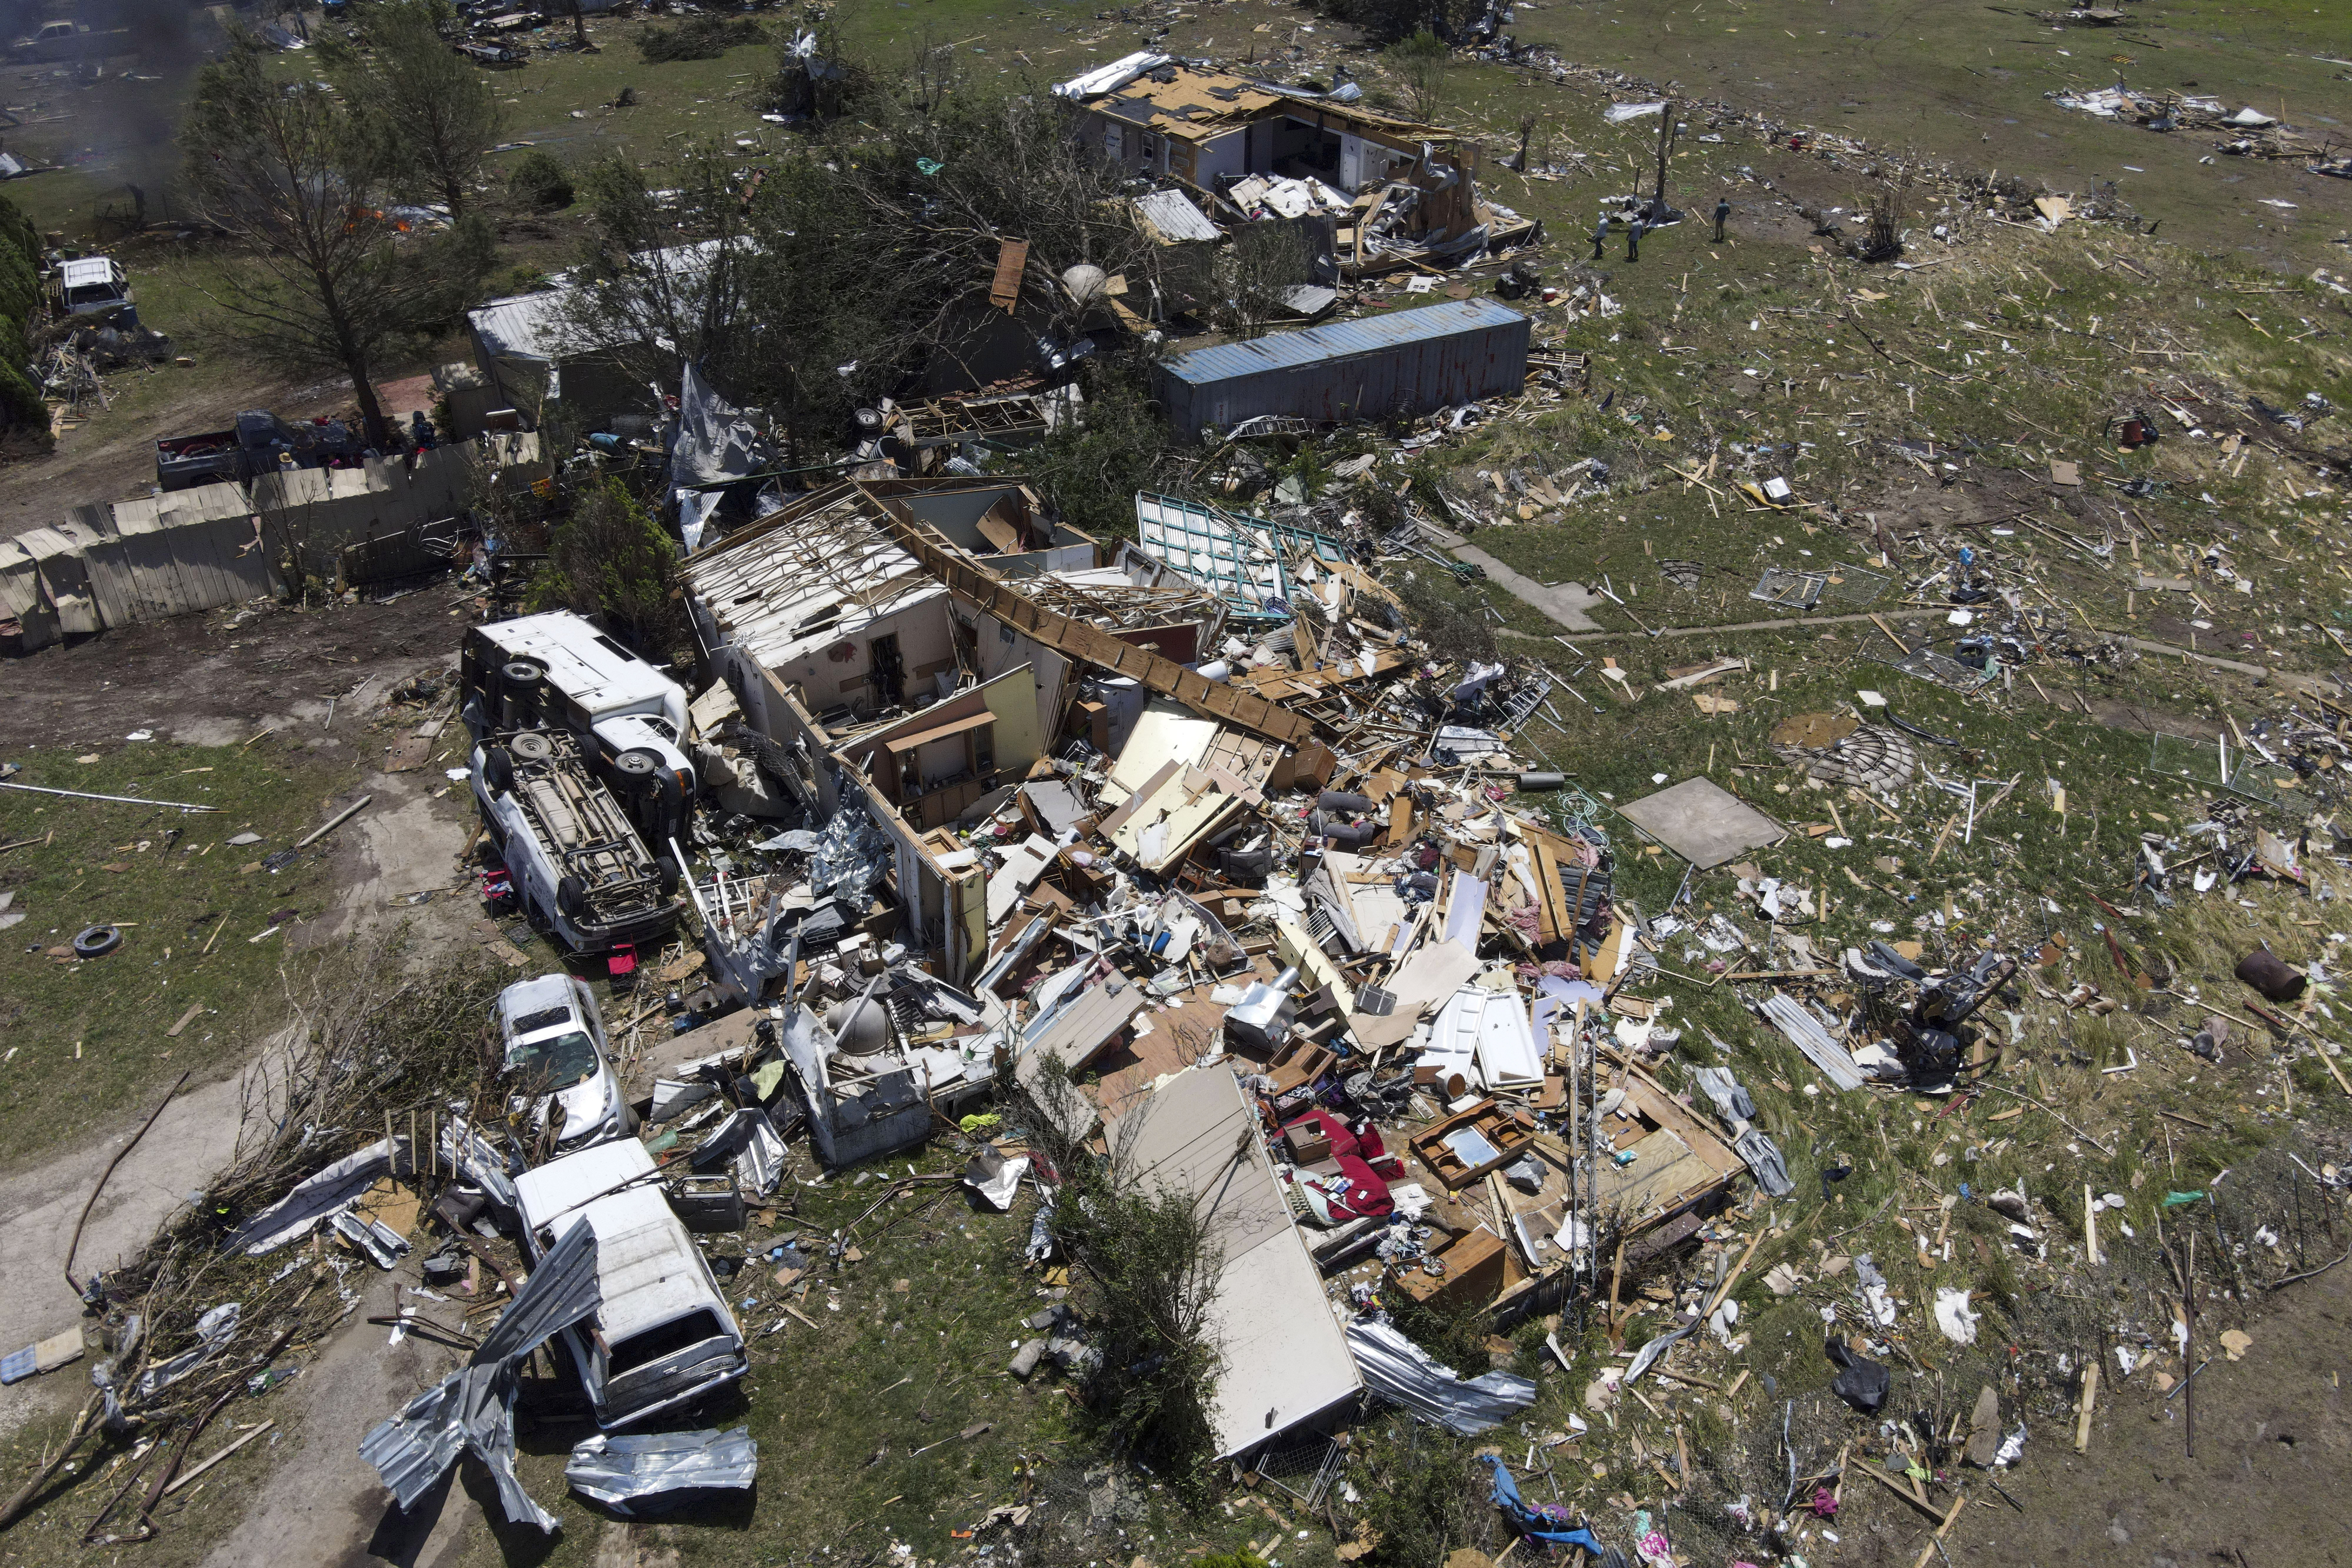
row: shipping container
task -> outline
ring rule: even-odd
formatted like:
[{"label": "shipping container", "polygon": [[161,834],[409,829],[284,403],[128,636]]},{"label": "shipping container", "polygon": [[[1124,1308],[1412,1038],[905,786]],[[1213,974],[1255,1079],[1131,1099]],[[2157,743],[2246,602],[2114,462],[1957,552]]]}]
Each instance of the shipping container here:
[{"label": "shipping container", "polygon": [[1175,356],[1157,367],[1157,392],[1181,439],[1198,440],[1204,427],[1225,429],[1261,415],[1288,415],[1328,423],[1413,415],[1491,396],[1517,396],[1525,383],[1530,319],[1493,299],[1453,302],[1208,348]]}]

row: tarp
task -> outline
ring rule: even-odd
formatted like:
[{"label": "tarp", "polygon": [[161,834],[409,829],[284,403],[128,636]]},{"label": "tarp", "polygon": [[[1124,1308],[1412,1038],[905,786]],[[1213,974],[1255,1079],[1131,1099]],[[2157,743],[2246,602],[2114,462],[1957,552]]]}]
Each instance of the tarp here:
[{"label": "tarp", "polygon": [[565,1468],[565,1479],[573,1490],[625,1517],[635,1516],[632,1506],[670,1494],[690,1494],[717,1490],[748,1490],[754,1483],[757,1470],[757,1446],[745,1427],[727,1430],[707,1429],[687,1432],[592,1437],[576,1445]]},{"label": "tarp", "polygon": [[1606,1550],[1589,1530],[1573,1526],[1573,1516],[1559,1504],[1530,1505],[1522,1498],[1513,1475],[1498,1455],[1481,1455],[1489,1464],[1493,1471],[1492,1500],[1523,1535],[1551,1543],[1580,1546],[1596,1559],[1601,1557]]},{"label": "tarp", "polygon": [[1475,1436],[1507,1419],[1534,1401],[1538,1389],[1533,1381],[1496,1370],[1466,1381],[1428,1354],[1391,1325],[1370,1318],[1349,1322],[1346,1338],[1366,1387],[1462,1436]]},{"label": "tarp", "polygon": [[677,434],[670,453],[669,485],[676,491],[746,476],[757,471],[762,463],[761,443],[758,433],[738,409],[711,388],[695,365],[688,364],[683,372]]},{"label": "tarp", "polygon": [[561,1523],[530,1499],[516,1475],[513,1415],[519,1365],[546,1339],[593,1314],[601,1302],[594,1227],[574,1223],[547,1252],[466,1366],[412,1400],[398,1416],[373,1427],[360,1443],[360,1455],[374,1467],[404,1511],[424,1497],[464,1451],[470,1450],[490,1471],[509,1522],[531,1522],[551,1534]]}]

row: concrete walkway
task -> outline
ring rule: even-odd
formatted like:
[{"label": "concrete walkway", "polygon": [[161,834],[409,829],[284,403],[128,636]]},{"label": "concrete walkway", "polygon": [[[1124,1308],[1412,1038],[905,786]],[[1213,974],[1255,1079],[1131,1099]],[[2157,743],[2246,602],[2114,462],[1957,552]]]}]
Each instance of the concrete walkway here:
[{"label": "concrete walkway", "polygon": [[1605,600],[1573,581],[1549,587],[1516,570],[1487,552],[1472,546],[1463,537],[1424,522],[1419,525],[1423,537],[1461,560],[1480,568],[1490,580],[1573,632],[1600,632],[1602,629],[1586,612]]}]

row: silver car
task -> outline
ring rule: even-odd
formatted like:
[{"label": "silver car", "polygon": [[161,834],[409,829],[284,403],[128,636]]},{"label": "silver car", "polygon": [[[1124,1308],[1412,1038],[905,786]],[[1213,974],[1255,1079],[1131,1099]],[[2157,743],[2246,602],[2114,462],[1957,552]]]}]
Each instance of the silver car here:
[{"label": "silver car", "polygon": [[511,1095],[510,1109],[529,1113],[539,1126],[561,1112],[557,1148],[567,1153],[635,1134],[638,1121],[628,1103],[608,1048],[596,1003],[586,987],[571,975],[556,973],[517,983],[501,992],[494,1007]]}]

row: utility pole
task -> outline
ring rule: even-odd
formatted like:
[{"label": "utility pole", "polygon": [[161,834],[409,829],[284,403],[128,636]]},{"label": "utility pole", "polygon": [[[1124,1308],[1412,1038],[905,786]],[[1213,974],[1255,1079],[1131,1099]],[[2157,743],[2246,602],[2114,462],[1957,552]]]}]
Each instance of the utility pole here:
[{"label": "utility pole", "polygon": [[1656,179],[1653,205],[1654,217],[1662,221],[1667,210],[1664,194],[1668,162],[1675,126],[1677,104],[1669,99],[1665,104],[1662,114]]}]

